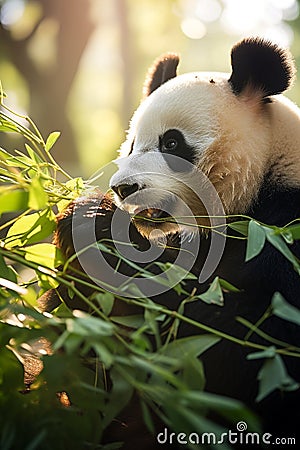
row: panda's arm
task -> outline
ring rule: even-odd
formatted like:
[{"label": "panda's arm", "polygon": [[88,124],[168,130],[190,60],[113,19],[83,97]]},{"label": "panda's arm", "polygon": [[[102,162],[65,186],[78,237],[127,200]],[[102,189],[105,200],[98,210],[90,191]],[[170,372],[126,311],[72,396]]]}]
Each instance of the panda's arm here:
[{"label": "panda's arm", "polygon": [[[143,251],[149,249],[149,241],[140,234],[130,220],[127,213],[118,209],[109,196],[104,196],[97,192],[92,195],[75,200],[61,213],[57,217],[57,228],[54,239],[55,244],[61,251],[66,261],[75,254],[80,254],[81,238],[90,233],[86,230],[93,230],[92,237],[85,239],[85,245],[94,245],[97,241],[108,245],[115,250],[114,241],[122,238],[117,234],[122,231],[118,221],[116,235],[112,235],[112,222],[115,211],[119,214],[118,220],[124,216],[128,224],[128,234],[130,242],[138,250]],[[62,283],[57,289],[52,289],[41,296],[38,302],[40,310],[50,312],[64,302],[72,309],[89,310],[87,304],[77,296],[70,294],[70,292]],[[137,270],[134,266],[119,258],[114,252],[102,252],[101,259],[94,257],[97,265],[96,270],[99,280],[105,272],[113,274],[116,268],[120,272],[130,278],[137,274]],[[67,274],[92,284],[93,282],[87,276],[85,272],[90,262],[82,268],[80,256],[72,259],[68,267]],[[92,286],[85,286],[79,281],[74,285],[83,295],[88,297],[95,291]],[[127,313],[123,305],[116,313],[121,314]],[[158,265],[153,265],[150,272],[157,273]],[[160,261],[166,261],[171,259],[169,254]],[[93,259],[94,253],[91,259],[91,265],[95,264]],[[77,241],[76,252],[73,243]],[[95,248],[95,252],[101,252]],[[133,307],[130,311],[132,314]]]}]

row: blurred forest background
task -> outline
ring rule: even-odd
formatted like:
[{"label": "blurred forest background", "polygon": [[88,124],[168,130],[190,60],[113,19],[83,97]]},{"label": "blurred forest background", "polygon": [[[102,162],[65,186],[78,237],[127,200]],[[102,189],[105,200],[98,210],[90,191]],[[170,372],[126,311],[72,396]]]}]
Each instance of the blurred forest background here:
[{"label": "blurred forest background", "polygon": [[[180,72],[203,70],[230,71],[230,50],[232,45],[243,37],[257,35],[268,38],[286,47],[290,47],[299,68],[300,66],[300,21],[299,12],[300,0],[105,0],[0,0],[0,78],[8,98],[6,103],[16,111],[30,115],[45,136],[50,132],[58,130],[63,133],[55,148],[54,155],[58,162],[73,175],[82,175],[88,178],[98,168],[115,158],[119,147],[124,138],[130,117],[140,101],[142,86],[147,68],[158,55],[167,51],[175,51],[181,54]],[[1,146],[12,150],[22,145],[13,134],[6,135],[1,133]],[[300,105],[300,77],[287,95]]]}]

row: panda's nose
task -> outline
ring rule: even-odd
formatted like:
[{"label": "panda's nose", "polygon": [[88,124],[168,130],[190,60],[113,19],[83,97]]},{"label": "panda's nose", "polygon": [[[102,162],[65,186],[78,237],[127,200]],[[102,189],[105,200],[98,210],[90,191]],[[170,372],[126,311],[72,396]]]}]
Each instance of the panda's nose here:
[{"label": "panda's nose", "polygon": [[136,192],[139,188],[137,183],[133,183],[135,184],[123,184],[115,186],[111,186],[111,189],[123,200],[130,195]]}]

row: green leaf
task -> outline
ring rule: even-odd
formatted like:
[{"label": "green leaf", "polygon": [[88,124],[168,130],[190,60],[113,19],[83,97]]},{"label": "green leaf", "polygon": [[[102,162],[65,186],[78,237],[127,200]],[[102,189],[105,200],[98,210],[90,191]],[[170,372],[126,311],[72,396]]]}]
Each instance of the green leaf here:
[{"label": "green leaf", "polygon": [[264,227],[267,239],[272,245],[290,261],[298,272],[299,274],[300,268],[300,267],[299,263],[296,258],[290,250],[280,234],[277,233],[275,229]]},{"label": "green leaf", "polygon": [[151,433],[154,435],[155,433],[155,428],[151,414],[147,405],[143,399],[141,399],[141,406],[143,418],[145,424],[150,432]]},{"label": "green leaf", "polygon": [[291,233],[293,239],[295,240],[299,240],[300,238],[300,224],[294,224],[296,225],[292,225],[287,228],[285,228],[284,227],[283,232],[289,231],[287,232]]},{"label": "green leaf", "polygon": [[42,212],[38,212],[21,217],[11,226],[7,234],[5,242],[7,247],[10,248],[17,246],[20,246],[32,244],[38,242],[47,237],[54,231],[56,225],[54,213],[50,210],[46,210]]},{"label": "green leaf", "polygon": [[0,148],[0,159],[1,161],[5,161],[11,157],[11,154],[1,147]]},{"label": "green leaf", "polygon": [[102,310],[106,316],[109,316],[112,310],[114,303],[115,299],[114,295],[110,292],[106,291],[108,292],[101,293],[97,293],[94,297],[95,299],[99,304]]},{"label": "green leaf", "polygon": [[34,160],[22,154],[15,157],[12,157],[6,161],[9,163],[10,167],[11,166],[23,168],[28,168],[35,167],[37,166],[37,162]]},{"label": "green leaf", "polygon": [[[181,430],[177,435],[186,448],[202,448],[207,446],[201,446],[201,436],[204,441],[206,434],[208,439],[204,443],[209,442],[210,445],[206,447],[217,448],[218,437],[224,432],[224,428],[203,417],[205,413],[202,405],[202,411],[196,411],[190,408],[188,401],[174,396],[169,402],[164,405],[164,410],[166,413],[170,427],[175,430]],[[165,433],[163,431],[157,435],[157,438],[161,444],[169,444],[170,439],[167,432],[165,438]],[[227,450],[231,448],[224,442],[222,445],[222,449]],[[177,443],[176,434],[172,443]],[[196,435],[200,436],[200,439],[195,439]],[[198,391],[187,391],[193,393]],[[164,445],[160,446],[164,449]]]},{"label": "green leaf", "polygon": [[224,299],[222,289],[219,281],[219,277],[218,278],[217,276],[211,284],[209,288],[205,293],[198,295],[199,298],[205,302],[209,304],[215,304],[221,306],[223,306],[224,302]]},{"label": "green leaf", "polygon": [[39,264],[48,268],[53,269],[61,262],[59,252],[55,245],[48,243],[41,243],[30,246],[24,248],[24,256],[26,260]]},{"label": "green leaf", "polygon": [[191,358],[199,356],[211,347],[220,341],[221,338],[210,334],[205,334],[201,335],[193,336],[177,339],[169,343],[167,347],[163,347],[160,353],[166,356],[176,359],[180,362],[182,358]]},{"label": "green leaf", "polygon": [[133,394],[133,387],[126,381],[125,377],[118,373],[116,369],[114,368],[110,371],[110,375],[113,385],[110,391],[109,401],[106,403],[105,410],[103,416],[103,428],[107,427],[111,422],[119,413],[129,402]]},{"label": "green leaf", "polygon": [[81,177],[77,177],[72,179],[67,182],[66,182],[65,186],[69,189],[73,191],[74,190],[77,192],[81,192],[81,191],[84,187],[84,183],[82,178]]},{"label": "green leaf", "polygon": [[219,283],[221,287],[224,292],[240,292],[240,289],[239,289],[227,281],[223,279],[219,278]]},{"label": "green leaf", "polygon": [[264,358],[273,358],[276,354],[276,347],[271,346],[264,350],[259,352],[255,352],[247,355],[247,359],[250,360],[252,360]]},{"label": "green leaf", "polygon": [[168,262],[164,263],[160,262],[155,262],[155,263],[166,275],[171,284],[177,283],[183,279],[187,280],[188,279],[197,279],[197,278],[193,273],[189,272],[185,269],[180,266],[173,263]]},{"label": "green leaf", "polygon": [[73,290],[70,288],[68,288],[68,297],[71,299],[73,299],[75,294],[74,290]]},{"label": "green leaf", "polygon": [[29,156],[32,160],[34,162],[37,164],[42,164],[43,162],[43,161],[40,157],[29,145],[25,143],[25,147]]},{"label": "green leaf", "polygon": [[93,340],[87,344],[87,352],[92,348],[94,352],[98,355],[99,359],[106,369],[110,369],[114,361],[114,354],[110,352],[108,348],[100,342],[99,343],[99,339],[95,340]]},{"label": "green leaf", "polygon": [[287,302],[282,295],[278,292],[276,292],[273,296],[271,304],[272,306],[272,310],[273,314],[280,318],[294,323],[298,325],[300,325],[300,309],[299,309],[292,305]]},{"label": "green leaf", "polygon": [[145,321],[144,322],[144,317],[141,315],[129,315],[127,316],[112,316],[110,317],[111,321],[129,328],[137,329],[143,326]]},{"label": "green leaf", "polygon": [[[220,414],[233,422],[237,422],[243,418],[247,423],[250,429],[260,430],[259,423],[256,416],[251,412],[239,401],[234,399],[213,394],[206,392],[187,390],[184,394],[185,404],[189,405],[189,409],[193,409],[201,412],[201,409],[206,408],[213,411],[217,411]],[[202,431],[208,431],[208,426],[207,428]]]},{"label": "green leaf", "polygon": [[292,233],[288,228],[283,228],[285,229],[281,229],[280,233],[283,238],[287,244],[293,244],[294,240],[293,234]]},{"label": "green leaf", "polygon": [[8,212],[21,210],[25,210],[28,206],[28,192],[27,192],[23,190],[16,189],[18,190],[7,190],[7,192],[1,193],[0,200],[0,214],[4,212]]},{"label": "green leaf", "polygon": [[139,357],[132,354],[130,360],[133,364],[134,370],[140,370],[145,373],[146,376],[151,375],[154,379],[158,379],[163,380],[169,383],[174,386],[178,387],[183,388],[184,386],[180,379],[171,371],[170,371],[168,367],[165,367],[156,363],[155,358],[152,362],[150,359],[147,359],[143,356]]},{"label": "green leaf", "polygon": [[3,278],[7,279],[13,282],[16,282],[17,280],[16,274],[15,273],[6,263],[2,255],[0,253],[0,277]]},{"label": "green leaf", "polygon": [[299,384],[289,376],[287,372],[283,361],[281,357],[277,354],[272,358],[268,358],[264,363],[258,375],[259,385],[259,391],[256,400],[258,402],[265,398],[272,392],[276,389],[279,389],[285,391],[291,391],[295,390],[299,388]]},{"label": "green leaf", "polygon": [[228,227],[236,231],[244,236],[248,236],[248,229],[249,221],[247,220],[243,221],[239,221],[231,223],[228,223]]},{"label": "green leaf", "polygon": [[73,319],[66,319],[66,323],[68,332],[77,335],[90,338],[96,338],[100,336],[110,336],[113,334],[114,326],[111,322],[105,321],[99,318],[93,317],[81,311],[76,311],[76,317]]},{"label": "green leaf", "polygon": [[61,133],[57,131],[50,133],[46,141],[45,148],[46,151],[49,152],[53,146],[55,144]]},{"label": "green leaf", "polygon": [[184,358],[183,376],[183,380],[189,390],[198,390],[203,391],[205,384],[205,377],[203,365],[201,361],[196,357],[192,358]]},{"label": "green leaf", "polygon": [[262,250],[264,246],[266,237],[265,232],[263,227],[255,221],[251,220],[249,223],[248,232],[248,239],[247,243],[246,256],[245,260],[246,262],[250,260],[259,254]]},{"label": "green leaf", "polygon": [[134,298],[136,297],[140,299],[140,300],[145,298],[142,292],[139,288],[135,283],[129,281],[128,283],[121,286],[120,290],[127,293],[130,297],[131,295],[133,299]]},{"label": "green leaf", "polygon": [[[38,285],[42,288],[42,292],[40,292],[40,296],[41,295],[50,289],[56,289],[60,283],[51,276],[49,274],[49,269],[43,269],[46,271],[43,273],[38,272],[38,280],[39,278]],[[39,267],[39,270],[41,270],[41,267]],[[59,265],[59,263],[55,264],[58,265]],[[48,273],[48,275],[45,274]],[[50,274],[53,275],[53,274],[54,273]]]},{"label": "green leaf", "polygon": [[70,193],[67,193],[67,199],[63,199],[59,201],[56,205],[58,210],[58,212],[62,212],[70,203],[70,201],[80,195],[84,187],[84,183],[82,178],[78,177],[68,181],[65,185],[66,189],[70,190]]},{"label": "green leaf", "polygon": [[29,200],[28,204],[31,209],[36,210],[42,209],[47,206],[48,196],[44,189],[42,184],[40,178],[36,177],[34,178],[33,178],[29,187]]},{"label": "green leaf", "polygon": [[161,317],[158,311],[152,311],[145,309],[144,312],[145,321],[145,325],[149,327],[149,330],[155,335],[158,340],[160,335],[157,320],[159,320]]},{"label": "green leaf", "polygon": [[13,123],[8,120],[1,118],[0,125],[0,132],[18,132],[18,127]]}]

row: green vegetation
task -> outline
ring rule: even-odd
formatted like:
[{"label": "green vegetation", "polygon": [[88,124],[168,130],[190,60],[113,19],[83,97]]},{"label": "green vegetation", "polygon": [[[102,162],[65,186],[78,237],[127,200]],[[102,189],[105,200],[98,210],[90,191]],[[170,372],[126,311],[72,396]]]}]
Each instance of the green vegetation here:
[{"label": "green vegetation", "polygon": [[[282,356],[300,357],[300,349],[266,335],[258,327],[272,314],[300,326],[300,311],[287,304],[280,294],[275,293],[272,304],[257,324],[252,324],[241,318],[236,319],[245,325],[245,339],[241,340],[211,328],[184,316],[186,302],[201,301],[223,305],[223,292],[237,289],[217,277],[204,295],[187,295],[176,312],[156,304],[147,298],[136,299],[118,298],[124,302],[139,304],[145,313],[137,316],[111,317],[114,295],[95,285],[93,298],[86,298],[75,288],[74,279],[67,271],[68,263],[50,241],[55,228],[55,214],[80,194],[86,185],[81,178],[72,179],[53,159],[51,150],[59,136],[59,132],[53,132],[44,140],[33,122],[28,118],[14,114],[5,107],[3,91],[1,94],[0,131],[18,133],[24,139],[24,151],[16,151],[13,155],[4,149],[0,149],[0,211],[3,215],[0,230],[4,234],[0,245],[0,446],[1,450],[74,449],[119,448],[121,444],[114,443],[101,446],[101,439],[107,427],[116,422],[122,410],[134,398],[147,428],[155,434],[153,411],[161,418],[169,428],[187,433],[220,432],[220,427],[207,418],[207,412],[213,411],[232,423],[243,417],[251,430],[259,427],[254,416],[239,402],[203,392],[205,382],[204,369],[199,356],[222,339],[227,339],[250,349],[249,359],[261,359],[259,401],[276,388],[288,390],[296,389],[298,385],[286,372]],[[300,237],[300,225],[296,221],[283,228],[271,227],[245,218],[230,225],[244,240],[248,236],[246,259],[254,258],[268,241],[284,254],[299,273],[300,263],[289,249],[289,244]],[[93,309],[90,315],[79,311],[71,312],[64,303],[51,314],[41,314],[37,308],[37,299],[42,293],[60,284],[66,285],[71,295],[79,295]],[[199,334],[186,338],[176,338],[180,321],[185,321],[199,330]],[[29,371],[32,362],[37,374],[30,389],[23,382],[23,362]],[[260,345],[250,338],[255,334],[261,334],[270,345]],[[163,323],[167,332],[162,341],[159,330]],[[89,279],[78,277],[76,283],[91,283]],[[39,354],[43,362],[43,371],[36,357],[31,352]],[[183,282],[179,289],[184,293]]]}]

